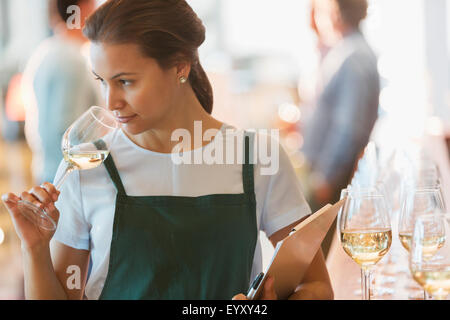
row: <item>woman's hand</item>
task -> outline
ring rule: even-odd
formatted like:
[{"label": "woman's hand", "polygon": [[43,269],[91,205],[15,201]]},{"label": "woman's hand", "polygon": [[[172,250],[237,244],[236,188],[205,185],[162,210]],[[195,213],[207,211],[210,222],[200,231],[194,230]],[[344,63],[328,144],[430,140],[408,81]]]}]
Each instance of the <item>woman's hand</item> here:
[{"label": "woman's hand", "polygon": [[[277,300],[277,295],[274,288],[274,279],[272,276],[268,276],[264,284],[264,286],[262,294],[260,298],[260,300]],[[249,300],[245,297],[247,296],[241,293],[236,295],[231,299],[234,300]]]},{"label": "woman's hand", "polygon": [[46,182],[40,186],[36,186],[32,188],[27,192],[22,192],[21,196],[19,197],[12,193],[5,194],[2,196],[2,200],[8,210],[13,222],[17,234],[21,242],[23,249],[30,249],[37,246],[48,245],[55,231],[51,231],[45,230],[36,225],[25,217],[19,210],[17,204],[19,200],[25,200],[34,204],[46,211],[46,212],[55,222],[57,225],[59,217],[59,212],[54,205],[58,198],[60,192],[50,183]]}]

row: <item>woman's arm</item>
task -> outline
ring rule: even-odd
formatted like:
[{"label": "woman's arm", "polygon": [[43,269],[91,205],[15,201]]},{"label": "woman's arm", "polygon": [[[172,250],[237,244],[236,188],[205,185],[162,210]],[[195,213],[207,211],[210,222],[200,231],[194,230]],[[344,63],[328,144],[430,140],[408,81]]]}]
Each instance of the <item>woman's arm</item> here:
[{"label": "woman's arm", "polygon": [[89,264],[90,252],[86,250],[80,250],[65,245],[57,241],[51,241],[51,253],[54,269],[57,277],[65,292],[68,299],[71,300],[79,300],[83,299],[85,286],[87,278]]},{"label": "woman's arm", "polygon": [[[30,299],[81,299],[84,286],[79,285],[80,289],[68,284],[69,276],[80,277],[80,283],[84,284],[86,277],[89,258],[89,252],[75,249],[56,243],[50,245],[54,231],[41,229],[22,215],[18,207],[18,200],[26,200],[44,209],[57,224],[59,219],[59,212],[53,203],[58,199],[59,193],[51,183],[45,183],[41,186],[35,186],[28,192],[22,192],[20,197],[12,193],[3,195],[2,199],[12,219],[17,234],[21,242],[23,261],[25,288],[25,298]],[[76,274],[67,274],[68,271],[74,273],[74,269]]]},{"label": "woman's arm", "polygon": [[68,298],[67,295],[57,277],[51,261],[50,250],[46,244],[42,246],[38,246],[31,248],[22,248],[22,256],[24,276],[24,281],[25,299],[30,300],[64,300]]},{"label": "woman's arm", "polygon": [[[312,300],[332,300],[334,296],[324,257],[321,249],[320,248],[316,255],[312,261],[303,279],[302,283],[299,284],[296,290],[289,298],[295,300],[307,299]],[[285,238],[293,228],[306,218],[303,218],[286,227],[275,232],[269,239],[274,247],[275,247],[277,243]]]},{"label": "woman's arm", "polygon": [[31,248],[22,248],[23,263],[24,271],[25,299],[34,300],[49,299],[54,300],[77,299],[83,299],[84,285],[86,280],[89,258],[89,251],[75,249],[64,245],[58,242],[52,242],[51,246],[46,245],[38,246]]}]

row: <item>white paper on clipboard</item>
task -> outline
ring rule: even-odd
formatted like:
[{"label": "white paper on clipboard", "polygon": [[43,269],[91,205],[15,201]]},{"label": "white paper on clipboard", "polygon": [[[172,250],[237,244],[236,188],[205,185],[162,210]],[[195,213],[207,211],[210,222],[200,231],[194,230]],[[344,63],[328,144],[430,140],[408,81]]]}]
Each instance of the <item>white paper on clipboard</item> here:
[{"label": "white paper on clipboard", "polygon": [[267,276],[273,276],[275,289],[278,299],[287,299],[295,290],[298,285],[302,280],[307,269],[313,259],[345,200],[345,198],[332,205],[328,204],[308,217],[294,228],[296,231],[291,234],[277,244],[271,261],[264,272],[264,275],[257,288],[253,292],[255,293],[248,297],[250,299],[258,299],[262,291]]}]

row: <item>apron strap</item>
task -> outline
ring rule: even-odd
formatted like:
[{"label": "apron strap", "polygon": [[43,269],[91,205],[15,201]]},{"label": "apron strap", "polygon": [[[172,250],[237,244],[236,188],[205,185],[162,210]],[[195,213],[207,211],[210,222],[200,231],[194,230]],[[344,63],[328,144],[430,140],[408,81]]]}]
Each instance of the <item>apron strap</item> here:
[{"label": "apron strap", "polygon": [[[126,193],[124,187],[117,169],[112,158],[111,154],[109,154],[107,158],[104,161],[105,166],[109,175],[113,182],[118,192],[118,194],[122,195],[126,195]],[[106,143],[101,139],[98,140],[92,143],[98,148],[96,149],[101,149],[105,150],[106,148]]]},{"label": "apron strap", "polygon": [[243,185],[245,194],[254,195],[254,177],[253,152],[253,148],[251,150],[249,146],[253,147],[254,142],[254,134],[244,131],[245,145],[245,161],[243,165]]}]

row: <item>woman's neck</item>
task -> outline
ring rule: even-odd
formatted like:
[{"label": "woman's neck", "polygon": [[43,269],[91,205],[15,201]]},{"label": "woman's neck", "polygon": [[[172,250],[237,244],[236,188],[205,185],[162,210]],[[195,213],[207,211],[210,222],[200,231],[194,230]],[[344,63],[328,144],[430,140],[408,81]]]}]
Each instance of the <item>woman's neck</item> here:
[{"label": "woman's neck", "polygon": [[[202,138],[205,131],[209,129],[215,129],[219,130],[222,127],[223,123],[217,120],[205,111],[192,90],[189,85],[184,91],[180,99],[180,103],[172,108],[172,111],[167,114],[159,121],[157,126],[138,135],[131,135],[124,130],[125,134],[136,144],[143,148],[157,152],[164,153],[172,153],[175,146],[182,141],[172,141],[172,135],[176,129],[185,129],[190,134],[191,140],[189,151],[190,150],[200,147],[194,144],[194,135],[199,133],[199,124],[201,124],[201,132]],[[211,141],[202,141],[202,147]],[[183,145],[186,145],[186,141],[183,141]],[[183,151],[188,151],[184,147]],[[195,127],[197,125],[197,131]]]}]

